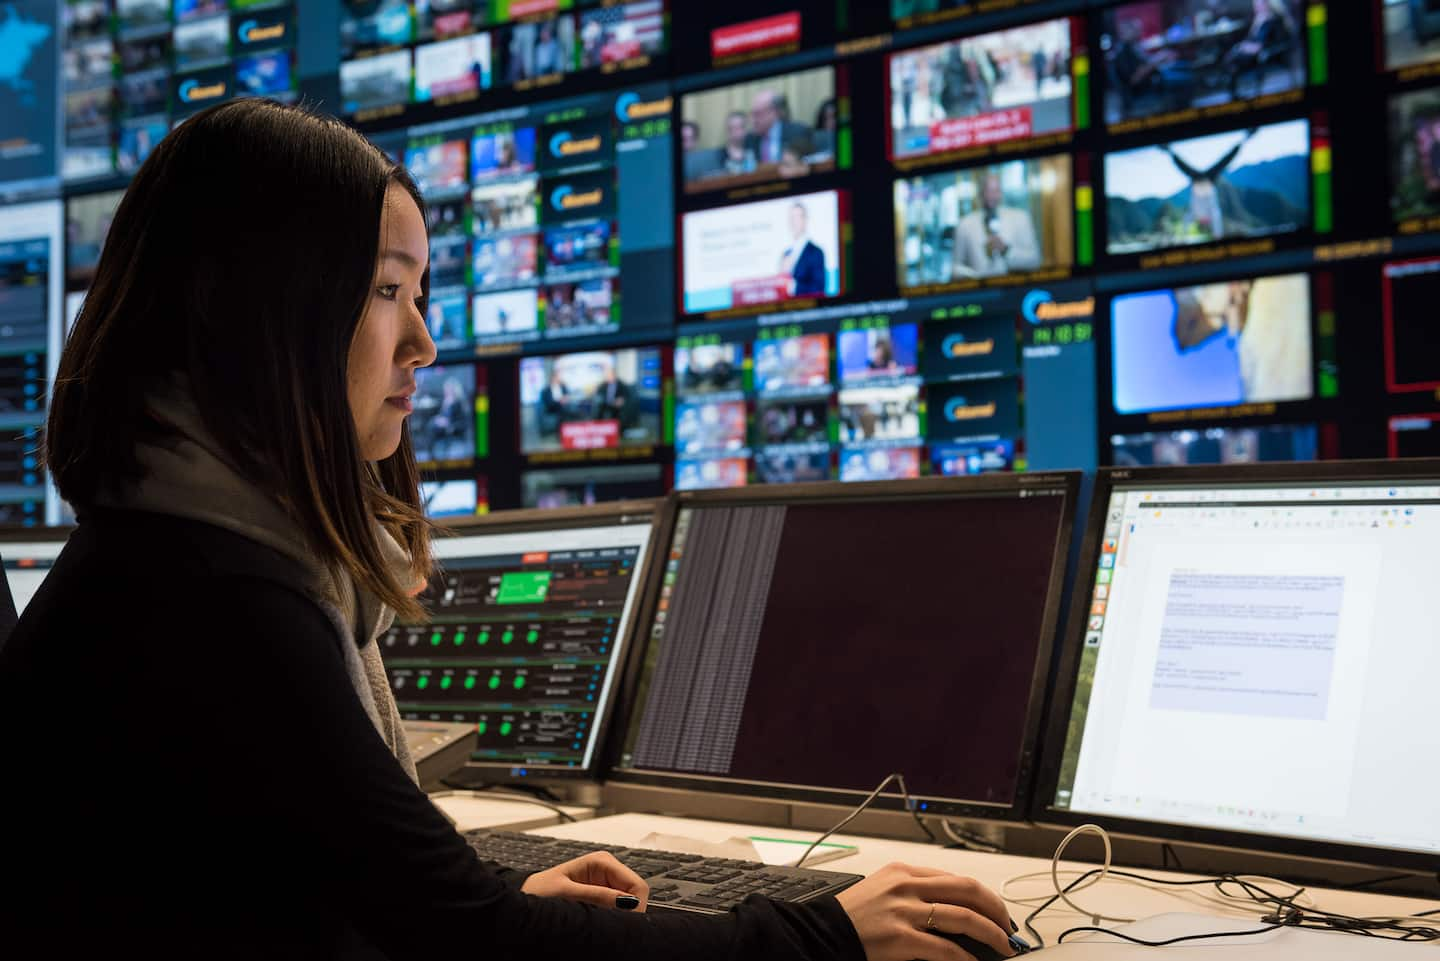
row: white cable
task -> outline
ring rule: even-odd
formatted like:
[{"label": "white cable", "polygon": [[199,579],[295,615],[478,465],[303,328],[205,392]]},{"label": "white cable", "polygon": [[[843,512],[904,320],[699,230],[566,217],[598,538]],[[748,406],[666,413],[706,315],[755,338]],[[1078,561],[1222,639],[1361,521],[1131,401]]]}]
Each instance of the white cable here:
[{"label": "white cable", "polygon": [[1091,822],[1074,828],[1058,845],[1052,857],[1050,875],[1056,896],[1072,909],[1083,916],[1090,917],[1093,925],[1098,926],[1101,921],[1128,923],[1136,919],[1107,916],[1080,908],[1069,896],[1069,892],[1060,884],[1058,864],[1064,851],[1073,840],[1085,834],[1094,834],[1100,837],[1104,848],[1104,861],[1099,875],[1090,878],[1070,889],[1075,892],[1084,890],[1104,881],[1109,876],[1112,860],[1112,846],[1108,833],[1101,827]]}]

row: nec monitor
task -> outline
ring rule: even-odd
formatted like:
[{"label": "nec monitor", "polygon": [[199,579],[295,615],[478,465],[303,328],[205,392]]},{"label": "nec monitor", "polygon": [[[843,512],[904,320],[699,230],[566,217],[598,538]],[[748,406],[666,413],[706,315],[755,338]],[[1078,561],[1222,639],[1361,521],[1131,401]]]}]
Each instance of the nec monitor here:
[{"label": "nec monitor", "polygon": [[[671,495],[673,519],[660,539],[636,634],[635,679],[626,686],[628,724],[612,779],[644,784],[822,803],[855,804],[891,772],[902,772],[920,811],[1003,820],[1022,816],[1026,806],[1078,472],[850,484],[833,483],[683,492]],[[889,792],[879,802],[893,808],[901,801]]]},{"label": "nec monitor", "polygon": [[451,534],[433,541],[438,568],[421,599],[429,614],[422,623],[395,624],[379,642],[398,709],[408,719],[475,724],[477,743],[472,762],[503,777],[526,773],[552,778],[593,774],[625,657],[643,574],[652,551],[652,502],[633,502],[553,512],[514,512],[455,525]]},{"label": "nec monitor", "polygon": [[1440,528],[1440,460],[1107,470],[1099,475],[1060,660],[1033,820],[1054,824],[1098,823],[1117,833],[1345,861],[1432,869],[1440,856],[1440,823],[1435,816],[1436,775],[1421,759],[1434,743],[1434,694],[1440,679],[1440,557],[1433,547]]}]

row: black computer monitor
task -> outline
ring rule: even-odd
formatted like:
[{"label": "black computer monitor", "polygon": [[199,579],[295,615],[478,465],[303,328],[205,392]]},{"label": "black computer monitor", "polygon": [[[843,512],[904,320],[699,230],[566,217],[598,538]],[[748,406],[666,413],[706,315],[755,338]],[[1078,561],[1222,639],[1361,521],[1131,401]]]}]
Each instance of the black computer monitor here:
[{"label": "black computer monitor", "polygon": [[483,767],[494,781],[520,776],[584,777],[593,775],[617,688],[646,567],[653,552],[654,501],[630,501],[585,508],[515,512],[459,523],[433,543],[439,568],[422,597],[430,615],[423,623],[397,624],[381,638],[381,651],[397,706],[406,719],[474,723],[478,742],[470,765]]},{"label": "black computer monitor", "polygon": [[1435,774],[1425,759],[1435,744],[1434,698],[1440,679],[1440,580],[1440,460],[1107,470],[1098,479],[1060,660],[1033,820],[1061,825],[1095,822],[1121,834],[1282,852],[1291,855],[1433,870],[1440,853]]},{"label": "black computer monitor", "polygon": [[[625,710],[628,722],[611,780],[821,803],[855,804],[892,772],[902,773],[920,812],[1004,820],[1024,816],[1079,473],[1043,473],[852,484],[829,483],[675,493],[658,547],[665,563],[655,567],[639,623]],[[878,799],[881,807],[904,806],[894,787]]]}]

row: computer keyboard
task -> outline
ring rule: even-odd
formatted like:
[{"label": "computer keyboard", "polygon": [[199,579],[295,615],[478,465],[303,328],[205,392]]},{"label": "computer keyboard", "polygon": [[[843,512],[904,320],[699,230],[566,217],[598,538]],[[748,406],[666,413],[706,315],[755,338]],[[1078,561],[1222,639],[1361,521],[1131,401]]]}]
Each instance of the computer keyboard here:
[{"label": "computer keyboard", "polygon": [[803,868],[767,866],[759,862],[705,857],[691,854],[600,844],[478,828],[463,835],[481,859],[526,872],[543,870],[595,851],[608,851],[650,884],[650,909],[721,914],[754,893],[780,901],[799,902],[837,893],[862,879],[857,875]]}]

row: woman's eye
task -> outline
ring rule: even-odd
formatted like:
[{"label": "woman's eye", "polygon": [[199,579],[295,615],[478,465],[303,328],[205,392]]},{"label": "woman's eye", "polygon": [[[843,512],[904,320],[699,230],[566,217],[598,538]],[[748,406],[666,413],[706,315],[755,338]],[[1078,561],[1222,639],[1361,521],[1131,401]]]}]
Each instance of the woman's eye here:
[{"label": "woman's eye", "polygon": [[377,292],[383,299],[390,300],[394,300],[398,294],[399,284],[390,284],[378,287]]}]

